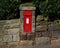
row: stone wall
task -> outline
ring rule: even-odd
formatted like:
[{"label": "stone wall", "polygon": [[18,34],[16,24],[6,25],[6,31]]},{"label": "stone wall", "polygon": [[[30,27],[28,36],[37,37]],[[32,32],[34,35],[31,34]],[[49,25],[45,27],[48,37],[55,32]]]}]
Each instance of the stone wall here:
[{"label": "stone wall", "polygon": [[16,19],[12,20],[1,20],[0,23],[0,45],[11,44],[17,44],[18,43],[20,39],[19,38],[19,19]]}]

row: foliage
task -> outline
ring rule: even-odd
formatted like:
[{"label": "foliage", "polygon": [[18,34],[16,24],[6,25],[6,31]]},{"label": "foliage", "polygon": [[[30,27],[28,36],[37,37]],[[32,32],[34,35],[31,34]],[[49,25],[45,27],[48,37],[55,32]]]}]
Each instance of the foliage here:
[{"label": "foliage", "polygon": [[0,19],[9,19],[15,17],[16,17],[19,5],[20,5],[20,0],[0,0]]},{"label": "foliage", "polygon": [[37,5],[35,6],[38,6],[41,14],[44,16],[48,16],[49,17],[49,21],[50,20],[60,19],[60,8],[59,10],[60,6],[60,0],[36,0],[38,1],[34,0],[34,2],[33,3]]},{"label": "foliage", "polygon": [[50,19],[53,20],[60,19],[60,0],[0,0],[0,19],[10,19],[15,17],[19,17],[19,12],[18,14],[19,10],[19,6],[22,2],[23,3],[29,2],[30,4],[30,2],[34,4],[35,5],[37,9],[36,13],[39,13],[41,15],[46,16],[44,17],[48,16],[50,21]]}]

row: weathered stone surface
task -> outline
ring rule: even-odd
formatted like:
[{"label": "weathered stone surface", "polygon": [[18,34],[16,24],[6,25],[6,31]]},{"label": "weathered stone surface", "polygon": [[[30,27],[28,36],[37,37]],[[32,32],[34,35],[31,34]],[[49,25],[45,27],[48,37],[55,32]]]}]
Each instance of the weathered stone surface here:
[{"label": "weathered stone surface", "polygon": [[13,28],[15,29],[10,29],[6,30],[8,31],[8,34],[13,35],[19,33],[19,28]]},{"label": "weathered stone surface", "polygon": [[3,39],[1,38],[4,36],[0,35],[0,41],[1,43]]},{"label": "weathered stone surface", "polygon": [[8,31],[6,30],[2,32],[2,35],[7,35],[8,33]]},{"label": "weathered stone surface", "polygon": [[40,38],[36,38],[36,44],[38,45],[47,44],[49,40],[49,38],[47,37],[38,37]]},{"label": "weathered stone surface", "polygon": [[2,38],[0,38],[0,42],[2,42]]},{"label": "weathered stone surface", "polygon": [[8,28],[11,29],[15,28],[19,28],[19,23],[13,23],[12,25],[12,23],[8,25]]},{"label": "weathered stone surface", "polygon": [[14,36],[13,34],[13,41],[19,41],[19,34],[15,34]]},{"label": "weathered stone surface", "polygon": [[32,23],[32,32],[35,32],[35,23]]},{"label": "weathered stone surface", "polygon": [[8,45],[1,45],[0,48],[8,48]]},{"label": "weathered stone surface", "polygon": [[20,10],[35,10],[37,8],[33,7],[29,6],[30,7],[20,7]]},{"label": "weathered stone surface", "polygon": [[13,42],[8,42],[8,45],[18,45],[20,43],[17,41],[11,41]]},{"label": "weathered stone surface", "polygon": [[3,42],[7,42],[8,41],[8,37],[9,36],[5,35],[3,37]]},{"label": "weathered stone surface", "polygon": [[0,30],[0,35],[7,35],[8,34],[7,30]]},{"label": "weathered stone surface", "polygon": [[2,35],[2,32],[0,32],[0,35]]},{"label": "weathered stone surface", "polygon": [[1,20],[0,23],[0,25],[4,25],[7,24],[6,21],[7,20]]},{"label": "weathered stone surface", "polygon": [[0,42],[0,46],[4,45],[8,45],[7,44],[6,42]]},{"label": "weathered stone surface", "polygon": [[12,40],[12,35],[4,35],[3,38],[3,42],[11,42]]},{"label": "weathered stone surface", "polygon": [[32,45],[33,41],[31,40],[32,41],[26,40],[22,41],[20,41],[20,45],[23,46],[25,46]]},{"label": "weathered stone surface", "polygon": [[23,10],[21,10],[20,13],[20,22],[23,23]]},{"label": "weathered stone surface", "polygon": [[32,23],[35,23],[35,16],[32,16]]},{"label": "weathered stone surface", "polygon": [[51,44],[55,45],[60,44],[60,39],[54,39],[56,40],[51,40]]},{"label": "weathered stone surface", "polygon": [[20,46],[18,45],[12,44],[14,45],[9,45],[9,48],[20,48]]},{"label": "weathered stone surface", "polygon": [[20,32],[20,40],[26,40],[26,33],[24,32]]},{"label": "weathered stone surface", "polygon": [[18,19],[16,20],[6,20],[5,22],[1,21],[3,22],[0,21],[0,29],[5,29],[14,28],[18,28],[19,26],[19,20]]},{"label": "weathered stone surface", "polygon": [[[7,44],[18,44],[18,41],[19,41],[19,22],[20,20],[19,19],[15,19],[15,20],[2,20],[2,21],[0,21],[0,44],[2,48],[7,48],[7,46],[5,46],[3,47],[3,45],[7,45]],[[13,40],[15,40],[13,41]],[[14,42],[14,41],[16,41]]]},{"label": "weathered stone surface", "polygon": [[33,9],[32,14],[32,23],[35,23],[35,11]]},{"label": "weathered stone surface", "polygon": [[20,32],[23,32],[23,23],[20,23]]},{"label": "weathered stone surface", "polygon": [[7,22],[5,23],[12,24],[20,22],[19,21],[19,19],[15,19],[11,20],[7,20]]}]

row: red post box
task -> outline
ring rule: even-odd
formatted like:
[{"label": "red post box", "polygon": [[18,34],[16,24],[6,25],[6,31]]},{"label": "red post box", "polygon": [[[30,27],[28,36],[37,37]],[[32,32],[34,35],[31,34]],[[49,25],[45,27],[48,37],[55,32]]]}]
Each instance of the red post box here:
[{"label": "red post box", "polygon": [[24,10],[24,23],[23,21],[24,25],[24,30],[23,28],[24,32],[32,32],[32,10]]},{"label": "red post box", "polygon": [[35,32],[35,7],[21,7],[20,10],[20,31],[23,32],[29,32],[32,33],[30,32]]}]

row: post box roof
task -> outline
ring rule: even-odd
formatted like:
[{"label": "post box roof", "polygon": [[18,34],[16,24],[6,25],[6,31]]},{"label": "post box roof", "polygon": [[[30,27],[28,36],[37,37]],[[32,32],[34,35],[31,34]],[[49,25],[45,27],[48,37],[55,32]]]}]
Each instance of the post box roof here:
[{"label": "post box roof", "polygon": [[25,6],[27,7],[20,7],[20,10],[35,10],[37,8],[33,7],[29,7]]},{"label": "post box roof", "polygon": [[19,8],[21,10],[35,10],[36,9],[34,4],[33,6],[31,3],[30,3],[24,3],[26,4],[21,4]]}]

